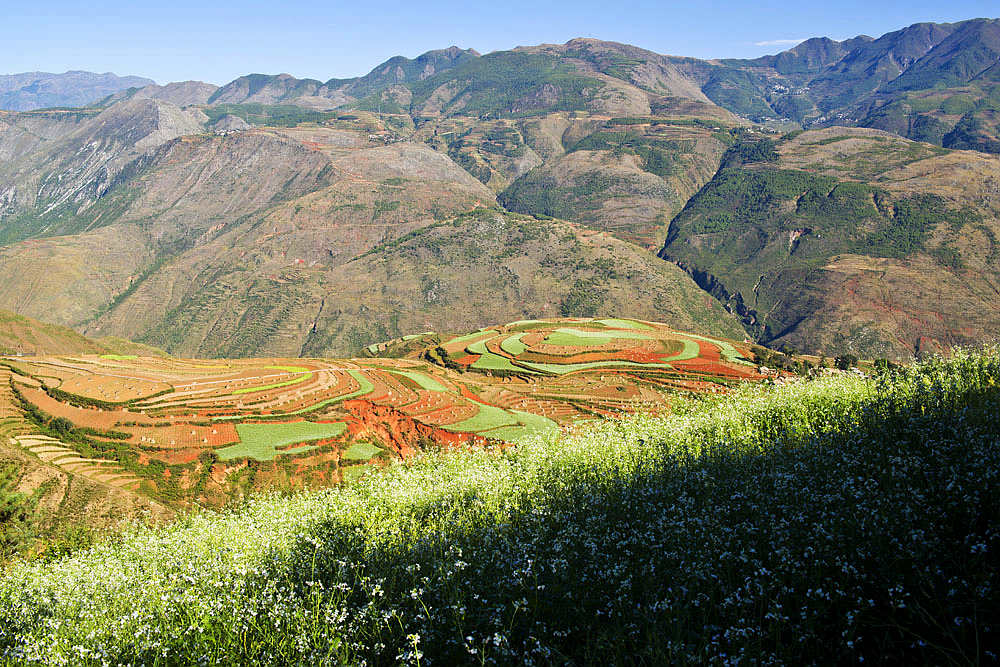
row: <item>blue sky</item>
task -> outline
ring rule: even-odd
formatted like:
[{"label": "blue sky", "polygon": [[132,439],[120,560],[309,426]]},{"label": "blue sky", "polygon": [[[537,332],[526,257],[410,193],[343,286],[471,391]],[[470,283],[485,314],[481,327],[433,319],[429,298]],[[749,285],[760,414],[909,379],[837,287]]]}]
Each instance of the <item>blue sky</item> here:
[{"label": "blue sky", "polygon": [[682,2],[537,1],[463,2],[358,2],[279,0],[140,2],[133,0],[28,3],[0,0],[0,73],[78,69],[148,76],[161,83],[195,78],[219,84],[251,72],[290,74],[324,80],[361,75],[393,55],[415,56],[430,49],[456,45],[485,52],[544,42],[560,43],[579,36],[626,42],[662,53],[700,57],[751,57],[781,51],[800,39],[823,35],[841,39],[859,34],[878,35],[920,21],[953,21],[983,16],[1000,17],[1000,4],[995,0],[830,1]]}]

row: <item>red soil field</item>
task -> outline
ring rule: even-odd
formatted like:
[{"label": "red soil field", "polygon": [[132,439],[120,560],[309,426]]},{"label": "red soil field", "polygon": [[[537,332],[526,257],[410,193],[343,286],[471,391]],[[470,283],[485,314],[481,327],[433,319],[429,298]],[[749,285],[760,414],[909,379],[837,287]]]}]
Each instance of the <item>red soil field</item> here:
[{"label": "red soil field", "polygon": [[211,447],[218,447],[238,442],[239,438],[234,425],[227,422],[221,422],[211,426],[202,426],[182,424],[164,427],[126,427],[122,429],[133,434],[130,442],[141,445],[154,445],[160,448]]},{"label": "red soil field", "polygon": [[94,408],[79,408],[52,398],[41,389],[21,388],[21,392],[24,397],[44,412],[54,417],[62,417],[68,419],[78,426],[104,430],[112,430],[121,422],[135,422],[151,424],[155,421],[146,415],[119,410],[109,411],[104,411]]}]

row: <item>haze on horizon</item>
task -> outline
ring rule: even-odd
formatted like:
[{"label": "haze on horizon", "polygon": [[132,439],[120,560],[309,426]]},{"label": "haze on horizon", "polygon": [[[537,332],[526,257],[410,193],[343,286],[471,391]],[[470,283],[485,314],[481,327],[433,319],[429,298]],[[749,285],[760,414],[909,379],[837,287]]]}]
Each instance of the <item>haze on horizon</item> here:
[{"label": "haze on horizon", "polygon": [[702,58],[749,58],[780,52],[809,37],[821,36],[842,39],[862,34],[877,36],[920,21],[951,22],[998,14],[995,1],[957,0],[946,5],[934,0],[919,0],[887,8],[856,0],[818,6],[769,0],[746,2],[710,0],[695,8],[689,3],[640,0],[627,6],[595,1],[532,3],[519,0],[486,8],[450,0],[419,6],[394,0],[376,6],[359,3],[327,5],[301,0],[198,3],[187,0],[151,5],[104,0],[86,4],[57,0],[46,4],[5,7],[4,49],[0,50],[0,74],[35,71],[58,72],[81,70],[150,77],[160,83],[193,79],[222,84],[247,73],[290,73],[297,77],[324,80],[360,76],[394,55],[413,57],[426,51],[455,45],[484,53],[530,44],[564,42],[577,36],[629,43],[661,53]]}]

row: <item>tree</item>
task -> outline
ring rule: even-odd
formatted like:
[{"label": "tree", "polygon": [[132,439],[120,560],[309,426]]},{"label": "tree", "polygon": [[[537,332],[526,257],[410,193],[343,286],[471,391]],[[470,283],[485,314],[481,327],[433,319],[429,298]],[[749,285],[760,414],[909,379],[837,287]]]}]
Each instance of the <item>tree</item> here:
[{"label": "tree", "polygon": [[19,478],[17,465],[10,464],[0,468],[0,558],[6,558],[16,552],[23,540],[25,525],[30,509],[30,499],[16,490]]},{"label": "tree", "polygon": [[835,364],[838,369],[843,370],[847,370],[857,365],[858,361],[858,357],[851,354],[843,354],[835,358]]}]

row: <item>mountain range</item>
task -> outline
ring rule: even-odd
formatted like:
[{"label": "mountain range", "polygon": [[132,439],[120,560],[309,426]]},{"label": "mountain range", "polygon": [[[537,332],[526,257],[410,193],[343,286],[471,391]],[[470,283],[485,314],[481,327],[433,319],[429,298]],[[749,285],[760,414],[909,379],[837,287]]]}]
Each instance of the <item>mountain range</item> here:
[{"label": "mountain range", "polygon": [[134,76],[119,77],[111,73],[98,74],[84,71],[71,71],[61,74],[34,72],[0,76],[0,109],[19,111],[26,111],[42,108],[87,106],[123,90],[145,87],[156,83],[150,79]]},{"label": "mountain range", "polygon": [[309,356],[354,354],[368,344],[419,330],[462,331],[503,319],[613,313],[803,350],[897,358],[987,339],[1000,326],[1000,19],[979,19],[951,24],[917,24],[878,38],[810,39],[786,52],[753,60],[706,60],[662,55],[631,46],[586,38],[485,54],[453,47],[413,58],[393,57],[363,77],[325,81],[252,73],[220,87],[200,82],[122,86],[82,108],[0,112],[0,308],[66,325],[89,335],[126,337],[179,354],[206,356]]}]

